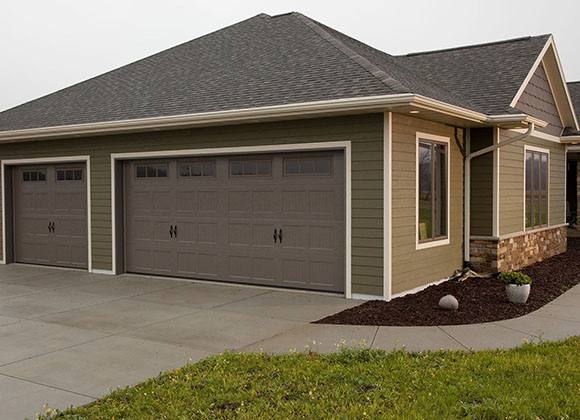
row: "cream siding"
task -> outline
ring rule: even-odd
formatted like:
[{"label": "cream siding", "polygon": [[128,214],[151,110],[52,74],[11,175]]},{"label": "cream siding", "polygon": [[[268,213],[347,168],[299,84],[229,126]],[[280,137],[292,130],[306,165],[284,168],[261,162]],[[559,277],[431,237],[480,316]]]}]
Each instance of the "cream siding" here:
[{"label": "cream siding", "polygon": [[[566,168],[565,155],[565,146],[558,143],[531,137],[524,142],[520,141],[500,148],[499,229],[500,236],[524,231],[524,144],[544,148],[550,150],[549,167],[549,226],[555,226],[565,223],[565,172]],[[501,130],[500,134],[502,141],[522,134],[513,131]]]},{"label": "cream siding", "polygon": [[[491,236],[493,233],[493,198],[493,153],[488,153],[472,159],[471,166],[471,176],[470,227],[472,236]],[[471,130],[470,143],[470,152],[472,153],[489,146],[493,144],[493,128],[480,128]]]},{"label": "cream siding", "polygon": [[93,269],[112,270],[111,177],[110,154],[145,151],[282,144],[340,141],[352,141],[352,293],[383,295],[383,176],[383,114],[353,116],[219,127],[211,127],[186,130],[160,132],[23,143],[0,146],[0,159],[11,159],[56,156],[91,155],[92,245]]},{"label": "cream siding", "polygon": [[[399,114],[393,114],[392,133],[392,290],[395,294],[446,278],[456,269],[461,268],[463,261],[462,247],[463,239],[463,157],[453,137],[455,132],[452,127]],[[416,250],[416,132],[421,132],[450,138],[450,224],[449,228],[450,244],[433,247],[428,249]]]}]

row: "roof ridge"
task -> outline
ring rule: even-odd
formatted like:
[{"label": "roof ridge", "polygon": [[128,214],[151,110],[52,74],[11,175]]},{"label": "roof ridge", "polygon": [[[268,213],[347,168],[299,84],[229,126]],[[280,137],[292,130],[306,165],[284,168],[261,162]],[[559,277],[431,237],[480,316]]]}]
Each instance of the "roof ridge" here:
[{"label": "roof ridge", "polygon": [[308,17],[298,12],[292,12],[291,14],[308,27],[314,32],[329,43],[346,56],[372,75],[378,80],[391,90],[398,91],[409,91],[409,89],[386,73],[383,69],[373,63],[347,46],[323,28],[316,22]]},{"label": "roof ridge", "polygon": [[489,42],[452,47],[433,50],[414,52],[400,55],[397,57],[411,57],[421,55],[425,55],[460,50],[483,47],[498,45],[515,42],[519,42],[536,38],[548,36],[551,36],[551,34],[541,34],[543,35],[527,36]]}]

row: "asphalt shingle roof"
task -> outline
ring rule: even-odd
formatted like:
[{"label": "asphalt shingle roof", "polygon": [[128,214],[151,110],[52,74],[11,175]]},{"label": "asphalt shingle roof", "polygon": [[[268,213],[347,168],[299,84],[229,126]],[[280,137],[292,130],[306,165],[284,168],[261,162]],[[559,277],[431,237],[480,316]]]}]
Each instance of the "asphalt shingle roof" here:
[{"label": "asphalt shingle roof", "polygon": [[396,57],[375,49],[298,13],[272,16],[262,14],[30,102],[0,113],[0,131],[178,115],[325,100],[404,93],[414,93],[489,114],[510,112],[509,104],[549,36],[534,37],[478,46]]},{"label": "asphalt shingle roof", "polygon": [[398,57],[402,62],[416,71],[426,80],[440,85],[445,88],[452,90],[481,109],[488,114],[500,114],[512,112],[509,106],[550,36],[551,35],[541,35],[472,46],[455,48],[437,51],[411,54]]},{"label": "asphalt shingle roof", "polygon": [[575,81],[577,82],[571,82],[567,83],[568,88],[574,109],[576,115],[579,122],[580,122],[580,81]]}]

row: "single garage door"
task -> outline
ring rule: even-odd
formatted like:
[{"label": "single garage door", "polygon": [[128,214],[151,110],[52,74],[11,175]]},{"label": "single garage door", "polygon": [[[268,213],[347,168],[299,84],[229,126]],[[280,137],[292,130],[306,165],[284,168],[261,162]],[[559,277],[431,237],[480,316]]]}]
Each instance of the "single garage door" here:
[{"label": "single garage door", "polygon": [[16,262],[79,268],[87,268],[87,212],[86,171],[85,164],[64,164],[62,165],[15,167],[13,175],[14,235],[14,258]]},{"label": "single garage door", "polygon": [[335,152],[221,157],[151,161],[127,161],[124,168],[125,190],[125,263],[127,272],[142,273],[329,291],[344,291],[345,273],[345,169],[343,152]]}]

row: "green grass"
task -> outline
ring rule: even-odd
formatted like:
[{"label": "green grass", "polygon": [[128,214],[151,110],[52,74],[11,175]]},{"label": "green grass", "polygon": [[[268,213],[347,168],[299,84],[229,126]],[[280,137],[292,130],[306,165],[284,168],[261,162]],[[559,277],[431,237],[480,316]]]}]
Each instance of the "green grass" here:
[{"label": "green grass", "polygon": [[160,376],[137,386],[117,391],[98,401],[89,405],[54,414],[57,418],[76,419],[112,419],[267,418],[355,418],[434,419],[454,418],[495,419],[499,418],[522,419],[552,418],[580,419],[580,336],[563,342],[528,345],[507,351],[409,353],[360,350],[349,350],[330,355],[294,354],[275,356],[260,354],[222,354]]}]

